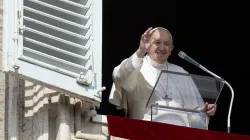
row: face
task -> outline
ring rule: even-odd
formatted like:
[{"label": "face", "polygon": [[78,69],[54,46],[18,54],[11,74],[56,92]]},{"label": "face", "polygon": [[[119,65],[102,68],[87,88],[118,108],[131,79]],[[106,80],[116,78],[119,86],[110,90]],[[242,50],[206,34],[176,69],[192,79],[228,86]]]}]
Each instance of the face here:
[{"label": "face", "polygon": [[155,30],[150,39],[152,46],[150,48],[149,52],[148,52],[151,58],[156,62],[161,64],[166,62],[171,53],[172,49],[173,49],[171,36],[169,32],[163,29],[158,29],[156,30]]}]

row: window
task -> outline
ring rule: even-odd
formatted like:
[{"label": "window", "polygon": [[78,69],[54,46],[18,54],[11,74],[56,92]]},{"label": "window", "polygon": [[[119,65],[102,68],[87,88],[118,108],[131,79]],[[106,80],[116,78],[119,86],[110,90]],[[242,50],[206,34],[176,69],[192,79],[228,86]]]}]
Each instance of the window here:
[{"label": "window", "polygon": [[97,92],[102,86],[101,80],[102,58],[102,0],[17,0],[13,1],[5,0],[4,11],[3,36],[4,67],[3,70],[17,75],[27,80],[31,80],[45,84],[59,91],[77,96],[83,97],[92,101],[100,102],[101,98],[97,96]]}]

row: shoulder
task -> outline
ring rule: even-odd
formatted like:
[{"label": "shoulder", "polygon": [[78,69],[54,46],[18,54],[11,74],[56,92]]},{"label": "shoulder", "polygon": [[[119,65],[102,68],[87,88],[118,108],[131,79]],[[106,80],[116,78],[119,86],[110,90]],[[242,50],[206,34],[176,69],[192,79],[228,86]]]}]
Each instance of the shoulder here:
[{"label": "shoulder", "polygon": [[171,63],[168,62],[167,64],[169,65],[171,71],[174,71],[182,73],[188,73],[185,69],[178,65]]}]

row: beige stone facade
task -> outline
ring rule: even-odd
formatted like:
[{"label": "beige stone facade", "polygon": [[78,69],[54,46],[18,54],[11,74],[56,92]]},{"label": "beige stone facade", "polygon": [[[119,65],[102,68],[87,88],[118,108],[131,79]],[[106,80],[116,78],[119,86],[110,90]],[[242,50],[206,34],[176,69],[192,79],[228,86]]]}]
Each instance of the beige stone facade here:
[{"label": "beige stone facade", "polygon": [[4,101],[5,85],[5,77],[3,73],[2,72],[2,31],[3,27],[2,29],[3,9],[3,0],[0,0],[0,36],[1,34],[0,39],[0,140],[3,140],[4,138]]}]

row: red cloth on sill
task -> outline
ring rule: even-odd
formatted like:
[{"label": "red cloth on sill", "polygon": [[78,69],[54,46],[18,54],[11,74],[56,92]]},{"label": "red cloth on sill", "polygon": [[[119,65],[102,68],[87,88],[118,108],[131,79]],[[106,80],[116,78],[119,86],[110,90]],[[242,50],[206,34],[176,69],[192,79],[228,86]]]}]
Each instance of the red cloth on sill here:
[{"label": "red cloth on sill", "polygon": [[250,136],[230,133],[207,130],[177,126],[169,124],[139,120],[135,119],[131,119],[115,116],[107,115],[108,127],[110,135],[112,136],[129,139],[132,140],[250,140]]}]

